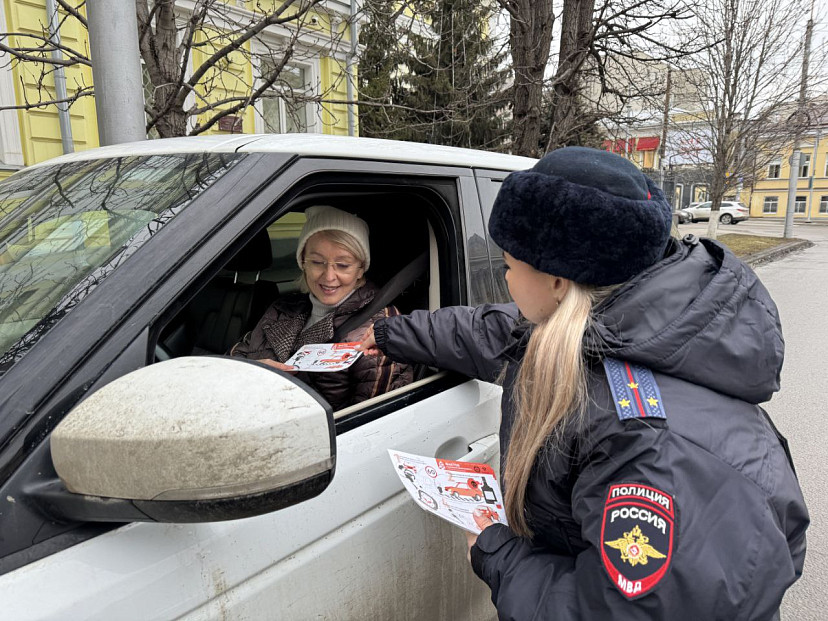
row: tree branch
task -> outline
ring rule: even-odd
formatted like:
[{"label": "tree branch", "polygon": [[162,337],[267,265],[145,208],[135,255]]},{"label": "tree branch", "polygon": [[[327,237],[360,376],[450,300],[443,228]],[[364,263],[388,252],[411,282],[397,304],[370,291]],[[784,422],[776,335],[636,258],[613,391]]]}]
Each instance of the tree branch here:
[{"label": "tree branch", "polygon": [[72,16],[78,20],[84,27],[84,28],[88,28],[88,23],[86,19],[78,10],[86,4],[85,0],[79,4],[75,7],[71,6],[66,0],[56,0],[57,4],[66,11],[66,13]]}]

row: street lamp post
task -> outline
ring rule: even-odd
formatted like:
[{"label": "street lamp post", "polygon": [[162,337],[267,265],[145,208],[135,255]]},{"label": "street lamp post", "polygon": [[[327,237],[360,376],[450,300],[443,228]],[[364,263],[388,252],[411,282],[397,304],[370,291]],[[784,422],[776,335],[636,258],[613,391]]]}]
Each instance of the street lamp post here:
[{"label": "street lamp post", "polygon": [[146,139],[146,123],[144,109],[144,97],[135,2],[131,0],[91,0],[86,4],[90,48],[100,142],[101,146]]}]

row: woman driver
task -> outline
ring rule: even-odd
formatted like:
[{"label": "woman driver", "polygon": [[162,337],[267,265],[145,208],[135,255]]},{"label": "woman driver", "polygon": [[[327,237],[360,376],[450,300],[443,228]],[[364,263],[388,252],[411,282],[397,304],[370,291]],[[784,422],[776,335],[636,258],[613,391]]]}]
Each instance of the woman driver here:
[{"label": "woman driver", "polygon": [[[329,206],[313,206],[306,210],[306,222],[300,234],[296,255],[302,273],[300,285],[303,293],[289,294],[275,300],[253,330],[231,349],[230,355],[260,361],[281,370],[293,370],[283,363],[304,345],[332,342],[335,330],[374,299],[377,288],[364,277],[370,265],[369,233],[367,224],[356,216]],[[362,356],[352,365],[343,371],[300,374],[300,378],[314,388],[337,410],[405,385],[413,380],[412,366],[395,362],[385,356],[372,357]],[[344,341],[357,341],[369,325],[382,318],[398,315],[396,307],[388,306],[378,311],[362,325],[355,328],[347,334]]]}]

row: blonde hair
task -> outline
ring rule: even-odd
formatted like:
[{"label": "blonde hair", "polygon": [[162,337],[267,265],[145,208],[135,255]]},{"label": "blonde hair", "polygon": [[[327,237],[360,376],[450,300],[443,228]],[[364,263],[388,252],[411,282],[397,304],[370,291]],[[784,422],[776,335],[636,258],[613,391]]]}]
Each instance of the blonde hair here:
[{"label": "blonde hair", "polygon": [[587,384],[583,348],[583,336],[592,319],[593,309],[619,286],[595,288],[572,282],[567,293],[554,313],[533,329],[517,378],[514,399],[515,416],[504,472],[506,513],[512,530],[521,536],[531,537],[532,533],[525,516],[526,491],[533,467],[542,449],[547,445],[552,449],[560,446],[565,425],[568,421],[582,419],[587,401]]},{"label": "blonde hair", "polygon": [[[366,254],[362,246],[353,235],[337,229],[327,229],[315,232],[311,238],[317,235],[342,248],[352,254],[360,265],[364,268],[367,258]],[[309,293],[309,288],[307,282],[305,269],[303,263],[302,272],[299,278],[299,289],[304,293]],[[357,282],[355,289],[362,287],[366,281],[364,273]],[[302,250],[302,263],[304,261],[307,244]]]}]

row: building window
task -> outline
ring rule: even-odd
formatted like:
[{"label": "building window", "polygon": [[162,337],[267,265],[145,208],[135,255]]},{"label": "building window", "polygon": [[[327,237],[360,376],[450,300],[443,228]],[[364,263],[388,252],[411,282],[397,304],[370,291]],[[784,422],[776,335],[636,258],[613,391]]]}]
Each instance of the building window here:
[{"label": "building window", "polygon": [[692,186],[691,201],[689,202],[694,202],[698,203],[708,201],[708,189],[707,185],[696,184]]},{"label": "building window", "polygon": [[764,198],[763,209],[763,213],[768,214],[773,214],[777,213],[778,203],[778,196],[767,196]]},{"label": "building window", "polygon": [[[264,124],[264,131],[268,133],[294,133],[308,131],[314,126],[310,103],[302,100],[312,95],[313,91],[310,75],[310,68],[295,64],[286,64],[280,73],[278,78],[272,87],[262,96],[262,117]],[[262,60],[262,74],[267,73],[270,62]]]},{"label": "building window", "polygon": [[796,196],[794,206],[794,214],[804,214],[806,210],[806,200],[807,200],[805,196]]},{"label": "building window", "polygon": [[781,159],[777,157],[769,163],[768,168],[767,179],[777,179],[780,177],[781,167]]},{"label": "building window", "polygon": [[681,208],[683,205],[682,200],[683,188],[683,184],[676,184],[674,191],[674,199],[672,204],[677,208]]},{"label": "building window", "polygon": [[811,158],[810,154],[806,154],[802,153],[801,156],[799,171],[799,177],[802,178],[808,177],[809,175],[810,162]]},{"label": "building window", "polygon": [[819,208],[819,213],[822,214],[828,214],[828,196],[824,195],[821,198]]}]

